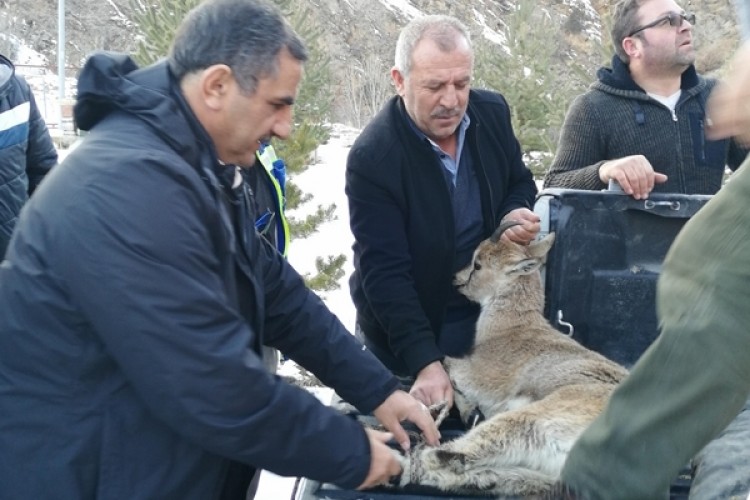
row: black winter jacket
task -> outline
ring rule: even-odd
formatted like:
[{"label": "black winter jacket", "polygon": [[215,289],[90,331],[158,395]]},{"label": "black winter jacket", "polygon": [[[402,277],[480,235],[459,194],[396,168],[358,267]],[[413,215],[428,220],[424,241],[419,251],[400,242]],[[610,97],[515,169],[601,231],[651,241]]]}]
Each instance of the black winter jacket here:
[{"label": "black winter jacket", "polygon": [[8,59],[0,54],[0,261],[4,255],[14,227],[22,207],[47,173],[57,162],[57,153],[44,121],[36,105],[33,93],[22,76],[15,74],[15,67]]},{"label": "black winter jacket", "polygon": [[611,68],[601,68],[598,73],[599,81],[593,83],[590,90],[573,101],[565,120],[555,158],[545,179],[544,186],[596,190],[608,188],[599,178],[599,167],[606,161],[642,153],[649,161],[655,170],[669,177],[665,183],[654,185],[654,192],[694,194],[714,194],[720,189],[726,165],[734,170],[741,164],[748,152],[731,139],[712,141],[705,137],[705,102],[717,81],[701,77],[691,65],[682,75],[681,94],[674,113],[661,103],[652,98],[633,81],[627,66],[615,55]]},{"label": "black winter jacket", "polygon": [[360,424],[319,403],[313,395],[267,373],[257,353],[261,342],[283,351],[363,411],[370,412],[398,387],[398,381],[352,337],[272,246],[262,242],[251,224],[232,219],[243,214],[228,197],[216,173],[219,167],[212,143],[188,107],[164,62],[140,70],[125,56],[98,54],[89,59],[80,76],[75,116],[80,128],[91,131],[58,168],[54,169],[24,210],[4,264],[0,268],[0,481],[3,498],[110,499],[210,499],[219,497],[231,459],[285,475],[301,475],[353,488],[365,479],[370,461],[368,440]]},{"label": "black winter jacket", "polygon": [[[349,203],[351,229],[355,238],[354,251],[354,272],[350,280],[351,294],[356,307],[359,326],[370,341],[383,348],[388,349],[404,362],[412,375],[431,362],[444,357],[436,344],[452,284],[452,270],[455,248],[453,212],[442,164],[430,146],[419,138],[410,127],[401,97],[394,97],[363,131],[350,150],[346,173],[346,191]],[[465,143],[470,150],[479,183],[485,237],[489,236],[506,213],[520,207],[532,208],[537,190],[531,173],[524,165],[520,146],[513,133],[508,105],[501,95],[489,91],[471,90],[467,112],[471,120]]]}]

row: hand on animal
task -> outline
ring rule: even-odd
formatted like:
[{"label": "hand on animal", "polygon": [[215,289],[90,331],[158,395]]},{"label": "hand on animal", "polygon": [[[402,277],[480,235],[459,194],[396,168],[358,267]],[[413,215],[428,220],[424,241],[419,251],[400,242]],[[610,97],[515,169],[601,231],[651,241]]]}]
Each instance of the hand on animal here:
[{"label": "hand on animal", "polygon": [[510,228],[502,233],[502,239],[525,245],[531,242],[536,236],[540,229],[540,216],[526,208],[519,208],[511,211],[503,217],[503,221],[514,220],[520,222],[520,224]]},{"label": "hand on animal", "polygon": [[605,184],[612,180],[617,181],[625,193],[632,196],[636,199],[646,199],[654,187],[654,185],[666,182],[667,176],[661,173],[655,172],[649,161],[642,155],[632,155],[621,158],[604,162],[599,168],[599,177]]},{"label": "hand on animal", "polygon": [[710,126],[707,130],[707,137],[714,140],[729,137],[734,137],[746,147],[750,147],[750,41],[744,44],[734,57],[731,66],[731,72],[725,81],[717,85],[709,97],[707,114]]},{"label": "hand on animal", "polygon": [[445,369],[440,361],[436,361],[427,365],[419,372],[409,393],[428,407],[446,401],[449,408],[453,405],[454,394],[453,387]]},{"label": "hand on animal", "polygon": [[387,398],[372,414],[390,431],[403,450],[407,451],[410,447],[410,440],[408,435],[401,425],[401,421],[407,420],[415,424],[422,432],[427,443],[433,446],[439,444],[440,434],[428,408],[416,399],[403,391],[396,391]]},{"label": "hand on animal", "polygon": [[369,472],[364,482],[359,485],[358,489],[365,489],[384,484],[388,484],[392,477],[397,476],[402,473],[402,467],[400,462],[393,450],[385,443],[394,437],[392,434],[378,431],[371,429],[365,429],[370,443],[370,454],[371,458]]}]

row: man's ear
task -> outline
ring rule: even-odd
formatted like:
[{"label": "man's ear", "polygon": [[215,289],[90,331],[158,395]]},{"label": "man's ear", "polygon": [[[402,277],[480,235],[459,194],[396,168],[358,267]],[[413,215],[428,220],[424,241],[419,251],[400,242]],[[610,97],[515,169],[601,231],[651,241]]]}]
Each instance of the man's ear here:
[{"label": "man's ear", "polygon": [[625,37],[622,42],[622,46],[624,51],[631,59],[640,57],[640,49],[639,45],[634,37]]},{"label": "man's ear", "polygon": [[394,66],[391,70],[391,76],[396,90],[399,95],[403,96],[404,82],[405,79],[402,73]]},{"label": "man's ear", "polygon": [[200,79],[200,91],[206,106],[213,110],[217,110],[223,107],[233,85],[238,85],[230,67],[224,64],[218,64],[207,67],[202,73]]}]

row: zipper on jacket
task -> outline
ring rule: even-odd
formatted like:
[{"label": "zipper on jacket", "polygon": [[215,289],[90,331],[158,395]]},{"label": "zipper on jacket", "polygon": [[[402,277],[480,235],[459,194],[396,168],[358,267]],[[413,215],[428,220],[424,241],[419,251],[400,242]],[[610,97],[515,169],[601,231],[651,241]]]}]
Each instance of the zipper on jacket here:
[{"label": "zipper on jacket", "polygon": [[700,134],[700,144],[701,160],[705,162],[706,161],[705,142],[705,133],[704,120],[700,118],[699,122]]}]

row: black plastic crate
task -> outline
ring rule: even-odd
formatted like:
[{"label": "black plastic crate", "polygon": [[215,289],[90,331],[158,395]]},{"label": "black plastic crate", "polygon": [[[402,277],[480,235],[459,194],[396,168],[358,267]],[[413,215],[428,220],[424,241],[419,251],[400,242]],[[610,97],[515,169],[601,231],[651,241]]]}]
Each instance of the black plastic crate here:
[{"label": "black plastic crate", "polygon": [[566,334],[572,329],[572,337],[584,345],[628,367],[634,363],[658,335],[655,301],[656,285],[663,261],[672,242],[684,225],[712,197],[703,195],[653,194],[646,200],[636,200],[620,192],[550,189],[540,192],[535,208],[549,225],[543,231],[555,232],[556,240],[548,256],[545,268],[545,315],[555,327]]}]

